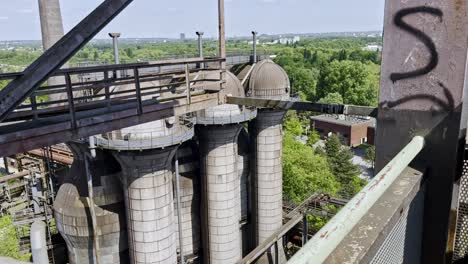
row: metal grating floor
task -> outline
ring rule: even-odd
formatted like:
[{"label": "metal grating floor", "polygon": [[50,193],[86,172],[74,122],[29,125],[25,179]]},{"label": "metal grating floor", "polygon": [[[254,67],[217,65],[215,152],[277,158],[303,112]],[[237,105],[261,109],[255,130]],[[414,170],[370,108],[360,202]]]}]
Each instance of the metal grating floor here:
[{"label": "metal grating floor", "polygon": [[453,260],[454,262],[466,256],[468,252],[468,160],[464,160],[462,176],[460,182],[458,207],[456,228],[454,249]]}]

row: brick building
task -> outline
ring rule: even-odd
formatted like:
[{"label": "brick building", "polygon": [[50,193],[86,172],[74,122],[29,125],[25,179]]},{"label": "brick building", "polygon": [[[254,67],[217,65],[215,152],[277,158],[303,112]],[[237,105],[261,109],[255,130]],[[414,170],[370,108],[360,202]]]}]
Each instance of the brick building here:
[{"label": "brick building", "polygon": [[311,128],[319,132],[322,139],[328,138],[331,134],[337,134],[340,138],[343,144],[351,147],[355,147],[365,143],[373,144],[374,138],[373,133],[374,129],[368,129],[375,127],[375,119],[368,117],[347,116],[341,115],[332,115],[326,114],[311,117]]}]

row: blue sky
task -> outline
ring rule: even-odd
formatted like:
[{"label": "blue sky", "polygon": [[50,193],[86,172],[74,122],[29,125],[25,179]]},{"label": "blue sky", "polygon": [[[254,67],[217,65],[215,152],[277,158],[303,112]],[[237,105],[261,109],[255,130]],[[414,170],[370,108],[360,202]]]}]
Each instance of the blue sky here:
[{"label": "blue sky", "polygon": [[[384,5],[384,0],[226,0],[226,32],[228,36],[247,36],[253,28],[260,33],[306,33],[381,30],[383,21]],[[205,31],[207,36],[215,36],[217,31],[217,0],[134,0],[134,2],[106,27],[97,37],[106,38],[108,32],[114,31],[121,32],[123,37],[178,37],[181,32],[185,32],[189,38],[197,30]],[[37,0],[0,0],[0,40],[7,40],[40,39],[40,27],[39,22]],[[60,0],[63,18],[66,31],[70,29],[103,1],[101,0]]]}]

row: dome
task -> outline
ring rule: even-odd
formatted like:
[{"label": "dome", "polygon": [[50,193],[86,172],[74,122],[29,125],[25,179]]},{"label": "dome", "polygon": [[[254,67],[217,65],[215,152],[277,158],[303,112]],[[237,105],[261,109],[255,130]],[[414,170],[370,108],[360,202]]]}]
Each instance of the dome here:
[{"label": "dome", "polygon": [[[202,110],[197,113],[197,123],[207,125],[218,125],[238,123],[248,121],[256,117],[257,113],[256,109],[232,104],[224,104]],[[226,72],[226,77],[225,75],[226,82],[224,90],[224,94],[228,96],[245,97],[245,90],[238,78],[231,72]],[[210,72],[203,77],[206,79],[218,79],[218,72]],[[216,84],[207,84],[208,87]]]},{"label": "dome", "polygon": [[290,86],[290,82],[287,73],[277,64],[270,60],[263,60],[254,67],[250,76],[249,86],[249,90],[248,95],[254,97],[273,99],[285,99],[289,98]]},{"label": "dome", "polygon": [[[245,95],[245,91],[241,83],[237,77],[231,72],[227,71],[225,76],[226,78],[225,90],[224,90],[226,95],[244,97]],[[218,79],[219,81],[219,73],[217,72],[209,72],[204,74],[204,79]],[[212,89],[218,88],[218,84],[210,83],[206,86],[209,88],[212,87]]]}]

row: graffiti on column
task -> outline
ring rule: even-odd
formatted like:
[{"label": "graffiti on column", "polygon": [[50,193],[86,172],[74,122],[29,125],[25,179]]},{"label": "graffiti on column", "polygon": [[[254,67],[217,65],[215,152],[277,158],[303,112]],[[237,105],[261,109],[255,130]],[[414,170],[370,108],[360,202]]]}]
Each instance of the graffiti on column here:
[{"label": "graffiti on column", "polygon": [[412,78],[427,74],[431,72],[438,64],[439,60],[439,56],[434,41],[422,31],[410,25],[403,20],[403,18],[409,15],[413,14],[424,13],[431,14],[438,17],[442,20],[443,16],[443,12],[439,9],[425,6],[417,7],[403,9],[398,12],[397,13],[394,18],[394,24],[398,27],[414,36],[423,43],[427,47],[430,52],[430,62],[424,67],[410,72],[400,73],[392,73],[389,78],[394,82],[405,79]]}]

